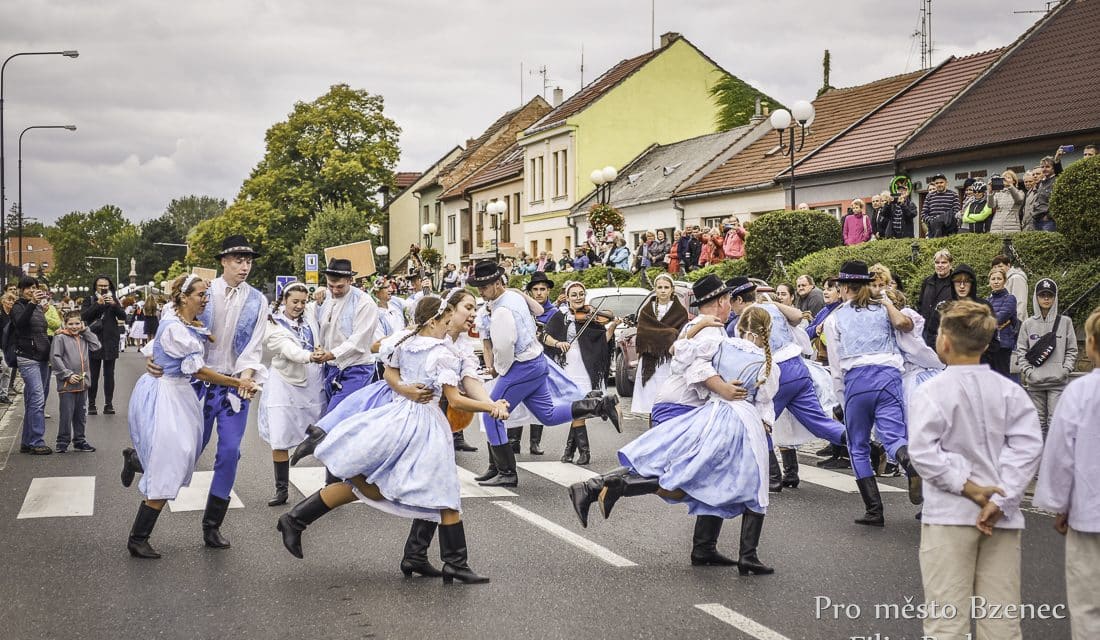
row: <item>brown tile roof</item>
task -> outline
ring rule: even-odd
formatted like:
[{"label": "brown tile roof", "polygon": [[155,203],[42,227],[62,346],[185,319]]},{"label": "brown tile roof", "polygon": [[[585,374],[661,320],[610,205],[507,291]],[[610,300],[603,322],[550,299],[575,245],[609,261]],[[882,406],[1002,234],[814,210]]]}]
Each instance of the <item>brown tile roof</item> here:
[{"label": "brown tile roof", "polygon": [[[796,161],[804,157],[922,76],[925,72],[919,71],[883,79],[856,87],[830,90],[813,101],[815,118],[807,134],[802,152],[796,154]],[[778,146],[775,134],[767,134],[700,179],[683,187],[677,192],[677,196],[688,196],[771,183],[777,174],[789,166],[790,158],[777,151],[770,153]]]},{"label": "brown tile roof", "polygon": [[903,93],[839,136],[816,150],[796,165],[796,175],[807,175],[847,169],[893,163],[895,148],[924,122],[993,63],[1005,50],[999,49],[959,58],[950,58]]},{"label": "brown tile roof", "polygon": [[524,168],[524,151],[518,144],[514,143],[495,158],[489,161],[469,177],[457,184],[442,195],[441,198],[448,198],[460,195],[468,190],[473,190],[522,175]]},{"label": "brown tile roof", "polygon": [[896,155],[901,159],[1100,129],[1100,41],[1096,29],[1100,22],[1100,3],[1095,0],[1067,0],[1048,14],[1012,45],[1007,53],[980,78],[903,144]]},{"label": "brown tile roof", "polygon": [[420,172],[397,172],[395,175],[395,185],[398,191],[404,189],[415,183],[423,174]]}]

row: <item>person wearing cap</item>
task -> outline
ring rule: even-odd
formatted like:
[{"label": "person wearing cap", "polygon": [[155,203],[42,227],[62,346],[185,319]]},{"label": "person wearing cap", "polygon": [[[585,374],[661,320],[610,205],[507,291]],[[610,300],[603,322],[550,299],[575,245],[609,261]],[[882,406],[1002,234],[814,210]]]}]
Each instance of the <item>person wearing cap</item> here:
[{"label": "person wearing cap", "polygon": [[957,230],[956,217],[961,209],[958,194],[953,190],[948,189],[948,183],[945,175],[937,173],[929,181],[932,188],[927,194],[921,210],[921,220],[928,226],[928,237],[932,238],[945,236],[954,234]]},{"label": "person wearing cap", "polygon": [[909,478],[909,499],[914,504],[921,504],[921,481],[909,459],[903,385],[904,358],[895,338],[895,330],[906,332],[913,330],[913,321],[896,308],[887,296],[873,297],[871,276],[866,262],[848,261],[843,264],[838,278],[845,302],[825,320],[828,359],[836,393],[842,398],[847,432],[847,442],[860,494],[865,504],[866,513],[854,522],[865,525],[884,527],[883,505],[871,461],[871,429],[875,428],[889,456],[905,469]]},{"label": "person wearing cap", "polygon": [[[548,361],[539,342],[536,324],[526,300],[521,292],[507,289],[503,269],[493,261],[480,261],[468,281],[487,302],[478,317],[478,331],[483,341],[486,368],[497,377],[490,396],[493,401],[505,399],[512,408],[523,402],[541,424],[556,425],[597,416],[609,420],[616,431],[621,432],[621,417],[617,396],[594,395],[566,402],[551,395]],[[484,482],[489,486],[515,486],[518,481],[515,464],[515,455],[507,439],[506,427],[503,420],[482,416],[498,472],[497,476]]]},{"label": "person wearing cap", "polygon": [[[1014,363],[1020,374],[1020,380],[1027,390],[1037,409],[1043,434],[1046,434],[1060,398],[1069,381],[1070,374],[1076,369],[1078,354],[1078,345],[1074,326],[1071,317],[1059,314],[1058,301],[1058,287],[1052,279],[1044,278],[1035,284],[1033,303],[1034,314],[1021,325],[1014,354]],[[1041,339],[1050,333],[1054,334],[1053,348],[1046,360],[1037,366],[1028,358],[1030,349]]]},{"label": "person wearing cap", "polygon": [[320,332],[319,351],[314,357],[314,361],[324,364],[326,405],[324,413],[328,413],[346,397],[376,380],[377,372],[373,350],[378,322],[379,308],[369,295],[351,286],[356,273],[348,259],[332,258],[323,272],[330,296],[319,309],[318,323]]}]

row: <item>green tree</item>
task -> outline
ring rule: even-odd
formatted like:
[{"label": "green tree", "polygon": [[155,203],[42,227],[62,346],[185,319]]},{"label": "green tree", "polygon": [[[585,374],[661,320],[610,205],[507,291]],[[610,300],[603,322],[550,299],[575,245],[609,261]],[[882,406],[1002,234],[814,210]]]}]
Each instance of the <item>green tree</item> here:
[{"label": "green tree", "polygon": [[733,75],[724,72],[722,76],[709,90],[717,105],[716,124],[718,131],[725,131],[748,124],[755,111],[755,102],[758,97],[763,102],[767,102],[772,110],[782,108],[781,104]]},{"label": "green tree", "polygon": [[165,211],[159,219],[171,227],[173,231],[171,239],[157,240],[163,242],[183,243],[189,231],[202,221],[215,217],[224,213],[227,207],[227,200],[206,196],[189,195],[181,198],[173,199],[167,206]]},{"label": "green tree", "polygon": [[[72,212],[59,218],[55,224],[45,230],[46,237],[54,249],[55,264],[52,279],[63,284],[75,284],[90,281],[94,274],[105,273],[114,278],[114,265],[102,260],[89,261],[88,256],[99,256],[116,257],[116,246],[133,241],[129,229],[134,227],[123,215],[121,209],[114,205],[106,205],[95,210],[87,212]],[[129,256],[125,256],[125,261],[120,257],[119,269],[120,277],[125,276],[128,271]]]},{"label": "green tree", "polygon": [[335,205],[327,204],[309,224],[301,240],[294,249],[291,270],[281,275],[304,275],[304,254],[315,253],[323,258],[324,248],[366,240],[376,240],[377,236],[371,233],[372,214],[356,210],[349,205]]},{"label": "green tree", "polygon": [[306,222],[289,220],[287,215],[264,200],[239,199],[230,206],[223,215],[205,221],[196,226],[188,236],[189,251],[188,260],[190,265],[216,269],[220,267],[216,255],[220,250],[222,240],[228,236],[238,234],[244,235],[261,255],[255,262],[250,281],[259,286],[266,282],[273,281],[275,275],[290,273],[293,248],[306,226]]}]

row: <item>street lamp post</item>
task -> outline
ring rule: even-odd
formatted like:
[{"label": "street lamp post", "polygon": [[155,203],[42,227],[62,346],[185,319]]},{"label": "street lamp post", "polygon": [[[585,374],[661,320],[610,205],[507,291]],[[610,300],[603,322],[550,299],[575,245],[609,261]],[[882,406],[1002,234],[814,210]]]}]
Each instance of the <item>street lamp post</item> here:
[{"label": "street lamp post", "polygon": [[114,257],[94,256],[86,256],[86,259],[110,260],[115,262],[116,269],[116,273],[115,286],[118,287],[119,285],[119,259]]},{"label": "street lamp post", "polygon": [[423,236],[425,236],[425,243],[429,249],[432,245],[432,236],[437,232],[437,226],[433,223],[429,222],[421,226],[421,231]]},{"label": "street lamp post", "polygon": [[4,74],[7,64],[16,57],[34,55],[60,55],[71,58],[76,58],[80,54],[75,50],[67,50],[63,51],[23,52],[14,54],[5,59],[0,68],[0,262],[3,266],[3,270],[0,274],[0,279],[6,284],[7,267],[6,244],[6,224],[5,171],[6,164],[4,134]]},{"label": "street lamp post", "polygon": [[499,245],[499,239],[501,220],[501,216],[506,212],[506,207],[503,201],[499,200],[494,200],[487,205],[486,210],[493,220],[494,236],[494,259],[499,263],[500,258]]},{"label": "street lamp post", "polygon": [[29,131],[36,129],[64,129],[70,131],[76,131],[76,125],[38,125],[27,127],[21,132],[18,141],[17,168],[17,194],[18,202],[17,207],[18,229],[19,248],[18,261],[22,270],[23,236],[22,177],[22,148],[23,136]]},{"label": "street lamp post", "polygon": [[[791,210],[796,210],[795,181],[795,154],[802,150],[805,140],[806,129],[811,125],[815,115],[815,111],[811,103],[801,99],[793,105],[791,112],[781,109],[774,111],[770,117],[770,124],[779,134],[781,152],[790,157],[790,172]],[[795,123],[800,131],[800,139],[796,147],[795,140]],[[784,130],[789,132],[787,141],[784,140]]]},{"label": "street lamp post", "polygon": [[379,263],[376,270],[384,274],[388,271],[388,262],[387,257],[389,253],[389,248],[385,245],[380,245],[375,248],[375,254],[377,255]]},{"label": "street lamp post", "polygon": [[607,204],[610,199],[610,193],[611,185],[618,177],[617,171],[613,166],[608,166],[601,169],[593,170],[590,175],[590,179],[596,187],[596,199],[599,204]]}]

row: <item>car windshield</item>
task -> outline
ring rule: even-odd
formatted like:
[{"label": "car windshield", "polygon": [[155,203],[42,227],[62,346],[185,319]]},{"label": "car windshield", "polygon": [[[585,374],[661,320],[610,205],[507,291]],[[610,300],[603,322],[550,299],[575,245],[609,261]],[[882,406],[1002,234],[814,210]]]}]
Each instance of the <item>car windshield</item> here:
[{"label": "car windshield", "polygon": [[602,309],[612,311],[616,317],[623,317],[636,312],[646,297],[645,295],[622,294],[614,296],[600,296],[592,298],[589,302],[592,306]]}]

